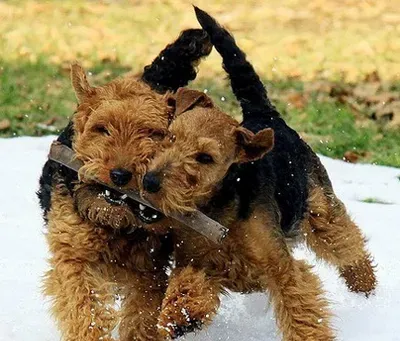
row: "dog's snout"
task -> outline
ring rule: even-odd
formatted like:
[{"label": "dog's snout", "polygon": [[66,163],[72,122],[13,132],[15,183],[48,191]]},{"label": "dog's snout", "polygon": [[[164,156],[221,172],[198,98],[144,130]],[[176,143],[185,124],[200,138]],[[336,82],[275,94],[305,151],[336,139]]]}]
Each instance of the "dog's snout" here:
[{"label": "dog's snout", "polygon": [[149,172],[144,176],[143,181],[143,186],[144,190],[150,193],[157,193],[161,188],[161,182],[160,178],[158,174],[154,172]]},{"label": "dog's snout", "polygon": [[118,186],[123,186],[129,183],[129,182],[132,178],[132,172],[122,168],[116,168],[118,169],[114,169],[110,170],[110,177],[113,183]]}]

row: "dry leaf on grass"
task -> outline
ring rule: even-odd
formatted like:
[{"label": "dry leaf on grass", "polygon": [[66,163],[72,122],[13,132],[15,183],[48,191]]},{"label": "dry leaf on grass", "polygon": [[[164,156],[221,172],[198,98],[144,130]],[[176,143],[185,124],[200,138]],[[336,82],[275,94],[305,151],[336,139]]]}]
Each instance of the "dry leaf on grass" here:
[{"label": "dry leaf on grass", "polygon": [[362,83],[357,85],[352,92],[352,95],[357,98],[362,99],[360,100],[366,101],[377,94],[381,86],[382,85],[378,82],[373,82],[375,83]]},{"label": "dry leaf on grass", "polygon": [[357,153],[350,151],[348,151],[344,153],[343,160],[350,163],[357,163],[360,157]]},{"label": "dry leaf on grass", "polygon": [[377,71],[376,70],[372,72],[371,73],[366,75],[365,78],[365,82],[381,82],[381,79]]},{"label": "dry leaf on grass", "polygon": [[9,119],[4,119],[0,121],[0,131],[4,131],[10,128],[11,127],[11,123]]},{"label": "dry leaf on grass", "polygon": [[56,122],[57,118],[58,117],[51,117],[51,118],[43,122],[44,125],[48,126],[52,125]]},{"label": "dry leaf on grass", "polygon": [[398,100],[390,103],[386,105],[381,105],[376,111],[373,115],[373,118],[377,120],[377,121],[381,123],[388,124],[388,127],[393,128],[400,128],[400,100]]},{"label": "dry leaf on grass", "polygon": [[304,94],[285,92],[282,97],[295,105],[295,102],[300,108],[303,103],[300,100],[309,98],[312,96],[320,102],[329,102],[336,101],[344,104],[348,106],[354,115],[357,122],[365,122],[368,118],[391,129],[400,127],[400,91],[393,91],[392,84],[381,82],[378,72],[373,72],[366,77],[364,82],[353,84],[340,83],[327,80],[319,80],[305,84],[304,89]]},{"label": "dry leaf on grass", "polygon": [[294,107],[298,109],[304,109],[306,106],[308,102],[308,101],[304,94],[303,94],[299,92],[291,92],[287,94],[285,100],[289,103]]}]

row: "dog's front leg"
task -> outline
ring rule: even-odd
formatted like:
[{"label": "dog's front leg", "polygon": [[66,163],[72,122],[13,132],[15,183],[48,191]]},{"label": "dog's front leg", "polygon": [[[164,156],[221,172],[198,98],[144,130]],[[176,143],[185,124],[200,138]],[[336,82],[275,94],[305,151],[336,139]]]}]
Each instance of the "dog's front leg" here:
[{"label": "dog's front leg", "polygon": [[311,267],[303,261],[294,259],[286,245],[284,238],[279,231],[279,227],[266,227],[254,220],[247,223],[246,235],[251,242],[252,250],[256,260],[259,256],[258,267],[264,272],[260,279],[261,284],[270,294],[270,299],[274,308],[277,324],[281,331],[284,341],[331,341],[335,339],[334,333],[331,327],[331,316],[319,278],[311,272]]},{"label": "dog's front leg", "polygon": [[219,296],[222,288],[217,283],[207,276],[203,270],[196,269],[190,266],[175,269],[171,275],[165,298],[164,298],[158,324],[160,334],[167,338],[176,338],[210,323],[217,311],[220,303]]},{"label": "dog's front leg", "polygon": [[68,341],[111,341],[111,333],[117,323],[116,314],[113,308],[114,298],[114,283],[110,281],[112,275],[110,266],[101,261],[101,253],[107,249],[107,236],[104,231],[83,220],[75,211],[73,199],[63,185],[55,185],[53,190],[51,210],[48,216],[48,232],[46,236],[50,251],[52,255],[49,261],[50,267],[44,278],[44,293],[51,298],[53,316],[57,321],[63,340]]},{"label": "dog's front leg", "polygon": [[63,340],[68,341],[99,341],[97,340],[109,341],[113,340],[111,333],[118,323],[116,313],[113,308],[114,298],[111,282],[107,282],[105,278],[107,277],[97,264],[86,263],[71,261],[64,261],[56,263],[55,267],[46,273],[44,284],[45,294],[51,297],[52,301],[52,313],[57,321]]},{"label": "dog's front leg", "polygon": [[124,283],[124,298],[121,313],[121,322],[119,327],[120,341],[161,341],[162,337],[158,334],[157,327],[157,323],[160,312],[161,305],[165,292],[167,277],[164,271],[156,272],[148,272],[126,271],[122,283]]}]

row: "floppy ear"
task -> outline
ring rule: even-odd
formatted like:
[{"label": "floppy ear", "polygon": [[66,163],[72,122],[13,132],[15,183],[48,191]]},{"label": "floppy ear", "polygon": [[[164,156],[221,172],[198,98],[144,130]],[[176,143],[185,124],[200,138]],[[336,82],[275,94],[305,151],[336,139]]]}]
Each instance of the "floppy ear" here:
[{"label": "floppy ear", "polygon": [[238,149],[236,162],[241,163],[257,160],[261,158],[273,148],[274,144],[274,133],[273,129],[269,128],[264,129],[260,131],[255,134],[249,130],[243,127],[239,127],[235,129],[237,145]]},{"label": "floppy ear", "polygon": [[[175,117],[191,109],[196,106],[198,106],[206,108],[210,108],[214,107],[212,100],[204,93],[200,91],[183,88],[179,88],[176,93],[174,99],[175,97]],[[170,103],[172,102],[170,99]]]},{"label": "floppy ear", "polygon": [[89,82],[87,80],[86,74],[82,66],[76,62],[71,65],[71,79],[74,90],[79,103],[80,103],[85,99],[95,94],[95,88],[90,86]]}]

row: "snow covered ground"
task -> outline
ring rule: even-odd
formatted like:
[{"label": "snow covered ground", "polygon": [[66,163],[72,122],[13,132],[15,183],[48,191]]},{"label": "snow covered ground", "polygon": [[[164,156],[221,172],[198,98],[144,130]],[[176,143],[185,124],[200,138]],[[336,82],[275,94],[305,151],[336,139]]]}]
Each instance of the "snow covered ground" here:
[{"label": "snow covered ground", "polygon": [[[312,256],[303,249],[297,251],[298,257],[306,257],[311,263],[316,264],[315,271],[322,279],[336,317],[335,322],[339,340],[352,341],[391,341],[400,340],[400,182],[400,169],[396,169],[367,165],[354,165],[325,158],[321,158],[327,168],[339,197],[344,201],[352,215],[370,240],[369,247],[378,264],[378,273],[379,285],[375,296],[368,299],[348,292],[334,270],[323,264],[317,264]],[[47,311],[47,304],[40,293],[40,278],[46,267],[46,247],[43,235],[43,226],[35,194],[39,174],[46,157],[52,137],[40,138],[0,139],[0,252],[0,341],[49,341],[59,340],[59,335],[52,320]],[[272,313],[267,304],[267,299],[264,295],[258,294],[244,296],[233,294],[224,298],[222,306],[214,324],[209,329],[194,336],[187,337],[186,340],[254,341],[279,340]],[[362,203],[361,200],[372,197],[391,204]]]}]

